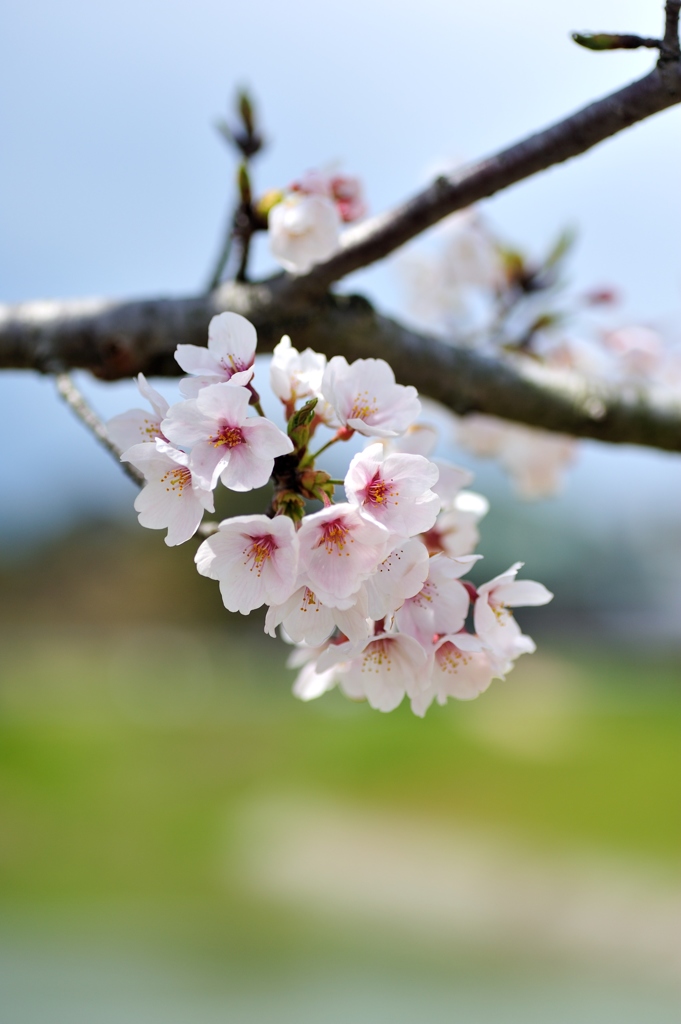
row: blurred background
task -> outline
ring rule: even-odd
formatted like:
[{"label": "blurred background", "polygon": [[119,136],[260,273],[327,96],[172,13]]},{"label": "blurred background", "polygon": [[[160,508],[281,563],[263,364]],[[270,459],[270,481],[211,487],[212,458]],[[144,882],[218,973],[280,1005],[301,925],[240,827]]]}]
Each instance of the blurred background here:
[{"label": "blurred background", "polygon": [[[500,471],[455,449],[445,431],[439,452],[476,471],[475,487],[493,502],[481,529],[487,579],[518,559],[557,595],[552,605],[518,617],[540,649],[476,702],[432,709],[423,722],[403,708],[387,717],[332,694],[309,706],[293,700],[283,648],[263,635],[261,616],[228,616],[213,584],[194,573],[192,543],[176,550],[136,524],[133,487],[55,397],[52,381],[31,374],[1,373],[0,426],[8,442],[0,494],[0,1016],[2,1024],[344,1021],[588,1022],[677,1022],[681,1005],[681,743],[681,458],[661,453],[585,443],[559,498],[521,503]],[[579,1],[563,7],[531,1],[475,5],[375,0],[322,9],[312,2],[252,3],[31,0],[3,9],[0,302],[52,297],[180,295],[199,290],[209,275],[232,202],[233,159],[213,127],[243,84],[253,89],[270,146],[255,167],[257,189],[284,186],[307,169],[333,163],[363,179],[372,213],[403,199],[440,167],[487,154],[646,71],[651,53],[588,53],[569,42],[573,30],[661,31],[661,2]],[[624,296],[611,325],[637,322],[679,337],[679,109],[628,130],[581,159],[524,183],[485,204],[482,211],[504,238],[541,253],[567,224],[580,232],[570,271],[575,289],[614,285]],[[368,294],[381,309],[407,316],[402,253],[341,285]],[[82,388],[105,418],[139,403],[132,383],[103,385],[80,375]],[[230,514],[258,510],[257,496],[234,499]],[[438,244],[438,228],[409,250],[430,254]],[[256,250],[256,270],[272,266],[264,244]]]}]

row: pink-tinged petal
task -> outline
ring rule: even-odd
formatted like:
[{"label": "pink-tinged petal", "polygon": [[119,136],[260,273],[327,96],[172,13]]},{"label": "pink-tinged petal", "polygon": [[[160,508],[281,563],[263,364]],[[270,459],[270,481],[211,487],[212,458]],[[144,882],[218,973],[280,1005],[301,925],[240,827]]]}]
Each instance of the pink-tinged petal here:
[{"label": "pink-tinged petal", "polygon": [[551,601],[554,595],[542,584],[534,581],[522,580],[499,585],[494,588],[494,600],[506,606],[512,607],[527,606],[538,606],[546,604]]},{"label": "pink-tinged petal", "polygon": [[364,584],[364,590],[367,596],[369,616],[373,619],[378,620],[391,614],[407,600],[419,593],[428,575],[429,567],[428,551],[418,539],[411,539],[399,546],[384,560],[380,563]]},{"label": "pink-tinged petal", "polygon": [[273,606],[268,610],[265,626],[270,635],[275,635],[274,628],[282,623],[288,638],[297,643],[304,642],[312,646],[317,646],[323,643],[335,629],[335,622],[332,612],[319,601],[314,593],[306,587],[300,587],[283,605]]},{"label": "pink-tinged petal", "polygon": [[434,461],[439,471],[439,478],[432,488],[441,499],[444,507],[451,506],[462,489],[469,486],[473,479],[473,474],[467,470],[436,458]]},{"label": "pink-tinged petal", "polygon": [[133,409],[113,417],[106,424],[107,433],[109,437],[117,447],[124,451],[134,445],[144,442],[151,442],[162,433],[160,419],[149,411],[138,409]]},{"label": "pink-tinged petal", "polygon": [[426,457],[430,456],[437,444],[438,432],[435,427],[424,423],[416,423],[409,427],[405,433],[391,446],[391,450],[404,454],[416,454]]},{"label": "pink-tinged petal", "polygon": [[211,490],[216,486],[217,481],[230,459],[230,449],[223,447],[217,447],[209,441],[202,441],[195,444],[190,455],[190,468],[193,475],[200,485]]},{"label": "pink-tinged petal", "polygon": [[221,376],[221,369],[219,358],[205,347],[188,344],[177,345],[174,356],[176,361],[182,370],[193,375],[202,374],[214,377]]},{"label": "pink-tinged petal", "polygon": [[137,379],[137,385],[141,395],[148,401],[157,417],[160,422],[166,415],[169,407],[168,401],[155,389],[151,386],[143,374],[139,373]]},{"label": "pink-tinged petal", "polygon": [[166,438],[177,445],[190,447],[209,437],[215,428],[215,421],[200,410],[196,399],[177,402],[169,408],[168,415],[161,423],[161,428]]},{"label": "pink-tinged petal", "polygon": [[270,478],[274,464],[274,459],[261,459],[246,443],[232,449],[219,475],[224,486],[234,491],[244,492],[264,486]]},{"label": "pink-tinged petal", "polygon": [[489,687],[496,673],[487,653],[480,651],[480,646],[464,648],[462,644],[465,635],[454,635],[442,638],[436,646],[433,661],[433,686],[437,692],[438,700],[442,703],[450,696],[458,700],[473,700]]},{"label": "pink-tinged petal", "polygon": [[293,695],[304,702],[317,698],[332,689],[336,684],[336,674],[332,669],[318,674],[315,664],[311,662],[303,666],[293,686]]},{"label": "pink-tinged petal", "polygon": [[202,389],[196,399],[197,407],[209,420],[224,420],[231,425],[242,425],[247,418],[250,399],[250,392],[245,388],[239,387],[226,382],[221,382]]},{"label": "pink-tinged petal", "polygon": [[220,379],[213,375],[200,375],[202,376],[187,377],[181,378],[178,385],[180,393],[187,399],[195,399],[203,388],[215,384]]},{"label": "pink-tinged petal", "polygon": [[256,450],[260,458],[273,458],[293,452],[293,445],[290,438],[285,434],[274,424],[266,418],[251,417],[243,426],[243,433],[249,446]]},{"label": "pink-tinged petal", "polygon": [[210,322],[208,333],[208,349],[215,354],[222,364],[232,369],[234,373],[244,370],[251,366],[254,361],[257,343],[257,335],[256,330],[252,323],[242,316],[232,312],[224,312],[213,317]]}]

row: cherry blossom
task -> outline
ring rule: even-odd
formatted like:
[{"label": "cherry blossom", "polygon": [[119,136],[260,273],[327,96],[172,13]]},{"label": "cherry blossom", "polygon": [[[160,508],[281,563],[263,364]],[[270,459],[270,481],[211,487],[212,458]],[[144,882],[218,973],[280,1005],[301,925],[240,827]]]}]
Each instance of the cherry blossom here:
[{"label": "cherry blossom", "polygon": [[283,604],[292,594],[297,580],[299,546],[295,529],[291,520],[282,515],[271,519],[264,515],[250,515],[236,517],[222,521],[217,531],[200,545],[195,560],[199,573],[219,581],[222,598],[227,610],[245,615],[264,604]]},{"label": "cherry blossom", "polygon": [[363,517],[384,527],[398,537],[407,538],[428,530],[434,525],[441,503],[437,495],[431,490],[438,478],[439,472],[436,466],[421,455],[385,454],[382,444],[375,443],[356,455],[352,460],[344,481],[345,492],[349,503],[357,508]]},{"label": "cherry blossom", "polygon": [[367,597],[361,590],[339,606],[331,608],[325,605],[309,587],[302,586],[283,604],[270,606],[266,617],[265,630],[272,636],[276,636],[276,627],[281,624],[291,640],[315,646],[320,644],[330,636],[336,628],[353,643],[369,636]]},{"label": "cherry blossom", "polygon": [[301,353],[292,346],[290,337],[285,335],[275,347],[270,365],[270,384],[275,395],[288,406],[293,406],[298,400],[306,400],[319,394],[323,375],[327,362],[325,356],[308,348]]},{"label": "cherry blossom", "polygon": [[473,700],[487,689],[495,677],[503,677],[499,662],[488,652],[484,650],[481,641],[475,636],[460,632],[453,634],[441,636],[433,646],[431,654],[430,685],[412,697],[411,706],[414,713],[422,717],[434,699],[442,706],[450,696],[458,700]]},{"label": "cherry blossom", "polygon": [[363,518],[357,509],[348,503],[339,503],[304,518],[299,531],[301,575],[305,583],[326,606],[335,607],[357,592],[362,584],[385,557],[389,534],[384,528]]},{"label": "cherry blossom", "polygon": [[517,562],[510,569],[478,588],[474,612],[475,632],[490,649],[501,657],[512,659],[523,653],[531,653],[536,649],[531,637],[523,635],[509,608],[544,605],[553,599],[553,594],[541,583],[526,580],[516,581],[516,576],[523,563]]},{"label": "cherry blossom", "polygon": [[270,247],[273,256],[288,270],[295,273],[305,273],[315,264],[331,256],[339,246],[341,220],[336,204],[323,195],[292,192],[270,210],[268,220]]},{"label": "cherry blossom", "polygon": [[137,408],[113,417],[106,423],[107,432],[111,440],[124,452],[132,446],[144,442],[153,442],[157,437],[166,440],[161,429],[161,422],[166,416],[169,406],[164,397],[149,384],[144,375],[140,373],[137,378],[137,383],[140,393],[151,405],[153,413]]},{"label": "cherry blossom", "polygon": [[408,599],[418,594],[427,578],[429,570],[429,558],[427,550],[419,539],[414,538],[404,542],[394,549],[387,558],[383,560],[365,582],[362,588],[366,595],[368,603],[368,614],[374,621],[388,617]]},{"label": "cherry blossom", "polygon": [[349,223],[361,218],[366,212],[361,182],[358,178],[348,176],[335,173],[316,171],[308,171],[303,177],[291,186],[291,191],[300,193],[323,196],[333,201],[343,222]]},{"label": "cherry blossom", "polygon": [[207,348],[188,344],[177,345],[175,359],[183,370],[192,375],[180,381],[180,391],[186,398],[195,398],[200,390],[207,385],[230,381],[234,385],[247,386],[253,375],[257,336],[254,326],[244,317],[232,312],[224,312],[212,318],[209,325]]},{"label": "cherry blossom", "polygon": [[205,386],[196,397],[171,406],[162,426],[170,440],[181,446],[191,447],[190,466],[193,474],[207,487],[214,488],[219,477],[227,488],[238,491],[245,491],[265,485],[272,472],[275,457],[292,452],[293,446],[289,438],[266,418],[248,416],[250,392],[246,389],[227,382]]},{"label": "cherry blossom", "polygon": [[428,683],[426,650],[411,637],[400,633],[381,632],[371,638],[361,646],[349,642],[330,646],[320,655],[316,663],[316,671],[322,672],[339,665],[339,682],[346,693],[354,699],[366,698],[373,708],[386,712],[393,710],[399,705],[405,695],[415,697]]},{"label": "cherry blossom", "polygon": [[454,559],[440,554],[430,558],[428,575],[420,591],[405,601],[396,613],[396,622],[401,632],[407,633],[425,645],[429,645],[434,634],[458,633],[464,626],[470,603],[469,591],[459,580],[481,556],[469,555]]},{"label": "cherry blossom", "polygon": [[423,535],[423,540],[431,554],[444,553],[451,557],[458,557],[471,553],[477,545],[480,538],[477,526],[480,520],[489,510],[489,504],[483,496],[471,491],[462,491],[455,497],[452,507],[440,514],[432,528]]},{"label": "cherry blossom", "polygon": [[321,390],[323,396],[333,408],[341,424],[366,436],[381,437],[393,437],[403,433],[419,416],[421,407],[415,387],[396,384],[392,368],[382,359],[357,359],[350,365],[343,356],[335,356],[329,361],[323,378]]},{"label": "cherry blossom", "polygon": [[167,529],[166,544],[173,546],[183,543],[194,535],[203,517],[204,511],[214,512],[213,494],[211,490],[202,486],[193,476],[188,467],[189,455],[158,439],[153,443],[146,442],[134,445],[123,454],[122,460],[129,462],[143,473],[147,482],[136,498],[134,504],[141,526],[153,529]]}]

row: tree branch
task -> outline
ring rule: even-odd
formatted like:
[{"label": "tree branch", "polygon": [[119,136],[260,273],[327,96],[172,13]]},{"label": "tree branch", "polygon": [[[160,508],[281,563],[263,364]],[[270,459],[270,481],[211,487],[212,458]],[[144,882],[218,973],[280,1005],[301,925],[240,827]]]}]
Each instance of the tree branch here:
[{"label": "tree branch", "polygon": [[[308,294],[322,293],[341,278],[384,257],[445,217],[548,168],[580,154],[622,130],[681,101],[681,68],[678,57],[672,61],[663,56],[658,67],[646,76],[594,103],[546,129],[484,160],[446,176],[440,176],[427,188],[398,207],[347,230],[344,235],[340,251],[305,274],[292,279],[291,290]],[[677,20],[680,3],[673,0],[666,5],[668,18],[665,47],[671,43],[670,8],[675,7]]]},{"label": "tree branch", "polygon": [[330,356],[341,353],[349,359],[371,356],[387,359],[400,382],[414,384],[418,390],[459,414],[486,413],[552,431],[615,443],[631,443],[681,453],[681,405],[667,404],[644,394],[625,395],[593,385],[575,375],[558,374],[525,357],[491,357],[408,328],[378,313],[360,296],[324,296],[314,301],[281,307],[276,287],[231,284],[208,296],[120,303],[33,303],[0,310],[0,366],[52,372],[64,366],[86,368],[101,378],[111,380],[136,374],[176,376],[180,371],[172,356],[178,342],[204,345],[209,317],[228,308],[252,319],[258,330],[260,352],[271,352],[283,333],[289,333],[299,350],[309,346]]}]

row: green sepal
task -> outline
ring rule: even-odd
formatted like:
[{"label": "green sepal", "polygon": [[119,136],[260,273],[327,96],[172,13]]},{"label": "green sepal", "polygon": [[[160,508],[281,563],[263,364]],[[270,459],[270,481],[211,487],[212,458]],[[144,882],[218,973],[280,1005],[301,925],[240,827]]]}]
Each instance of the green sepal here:
[{"label": "green sepal", "polygon": [[298,411],[294,412],[289,420],[287,428],[287,433],[294,445],[296,451],[301,452],[306,448],[310,437],[310,428],[315,415],[315,410],[318,400],[316,397],[309,400]]}]

